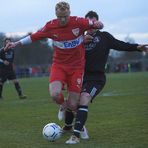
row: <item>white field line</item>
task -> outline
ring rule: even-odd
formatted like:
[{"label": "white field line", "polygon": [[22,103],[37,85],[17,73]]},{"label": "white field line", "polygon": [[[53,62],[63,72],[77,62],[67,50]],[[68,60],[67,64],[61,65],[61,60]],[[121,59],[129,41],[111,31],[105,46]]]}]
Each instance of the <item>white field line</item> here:
[{"label": "white field line", "polygon": [[115,91],[105,92],[99,95],[107,97],[110,96],[124,96],[129,95],[142,94],[148,94],[147,88],[145,88],[143,89],[139,90],[141,89],[137,90],[133,90],[123,91]]}]

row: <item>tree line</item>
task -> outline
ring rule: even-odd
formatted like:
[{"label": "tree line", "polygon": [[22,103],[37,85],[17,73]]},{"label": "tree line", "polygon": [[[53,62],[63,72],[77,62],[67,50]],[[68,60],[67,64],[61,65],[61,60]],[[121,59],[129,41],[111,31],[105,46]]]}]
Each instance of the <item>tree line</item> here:
[{"label": "tree line", "polygon": [[[53,48],[49,43],[48,39],[45,39],[38,41],[31,44],[18,47],[15,48],[15,56],[14,63],[16,66],[23,67],[41,66],[46,67],[50,66],[52,63]],[[146,55],[141,54],[143,53],[136,52],[118,52],[115,55],[116,51],[114,51],[109,55],[108,62],[108,66],[109,64],[112,68],[113,66],[121,63],[125,64],[140,61],[140,62],[143,68],[143,64],[145,68],[142,69],[148,69],[148,54]],[[6,36],[5,34],[1,32],[0,35],[0,49],[3,45],[3,41]],[[125,40],[127,42],[133,43],[135,42],[134,39],[130,38],[131,37],[126,37]],[[24,37],[25,36],[17,37],[17,36],[12,38],[13,41],[16,41]],[[29,32],[28,34],[30,34]],[[117,54],[119,53],[119,55]]]}]

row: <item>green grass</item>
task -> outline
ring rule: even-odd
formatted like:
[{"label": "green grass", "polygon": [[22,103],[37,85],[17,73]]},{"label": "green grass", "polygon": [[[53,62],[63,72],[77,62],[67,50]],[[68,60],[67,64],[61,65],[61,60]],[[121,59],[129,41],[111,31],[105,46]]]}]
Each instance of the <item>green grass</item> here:
[{"label": "green grass", "polygon": [[148,146],[148,73],[132,73],[128,74],[107,74],[107,83],[104,89],[98,97],[97,96],[91,105],[90,103],[89,110],[89,115],[88,120],[86,125],[89,131],[90,139],[86,141],[81,139],[81,143],[76,146],[72,145],[66,145],[65,142],[69,137],[71,135],[67,134],[63,135],[58,141],[54,142],[49,142],[43,139],[42,134],[42,129],[44,125],[50,122],[55,122],[62,126],[63,126],[63,122],[59,122],[57,118],[58,107],[52,103],[51,99],[48,93],[48,78],[36,78],[20,79],[20,82],[23,89],[28,98],[27,100],[19,100],[15,90],[12,83],[6,83],[3,91],[4,100],[0,102],[0,148],[67,148],[71,148],[75,147],[80,148],[147,148]]}]

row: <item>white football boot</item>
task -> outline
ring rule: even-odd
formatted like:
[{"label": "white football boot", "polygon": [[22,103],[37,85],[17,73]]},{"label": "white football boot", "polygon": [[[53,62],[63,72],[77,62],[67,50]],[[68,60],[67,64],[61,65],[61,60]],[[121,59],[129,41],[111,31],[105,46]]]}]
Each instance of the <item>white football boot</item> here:
[{"label": "white football boot", "polygon": [[80,139],[74,135],[72,135],[69,140],[68,140],[64,143],[69,144],[78,144],[80,141]]},{"label": "white football boot", "polygon": [[65,118],[65,110],[61,104],[58,112],[58,117],[59,121],[63,121]]},{"label": "white football boot", "polygon": [[80,131],[80,135],[81,139],[89,139],[88,131],[87,130],[85,126],[83,126],[83,128],[81,132]]}]

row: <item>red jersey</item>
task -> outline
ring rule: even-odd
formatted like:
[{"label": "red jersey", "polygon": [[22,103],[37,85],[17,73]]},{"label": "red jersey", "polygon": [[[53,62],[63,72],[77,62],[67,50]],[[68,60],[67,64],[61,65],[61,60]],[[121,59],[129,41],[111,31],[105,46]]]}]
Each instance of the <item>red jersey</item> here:
[{"label": "red jersey", "polygon": [[83,44],[83,36],[85,31],[92,28],[91,24],[90,24],[88,19],[80,18],[81,17],[70,16],[69,21],[67,25],[63,27],[59,25],[59,21],[58,19],[54,19],[54,20],[48,22],[42,29],[35,33],[31,35],[31,40],[34,41],[39,40],[45,38],[50,38],[53,40],[54,52],[53,59],[53,63],[58,64],[65,66],[69,66],[75,68],[84,68],[85,60],[85,52]]}]

